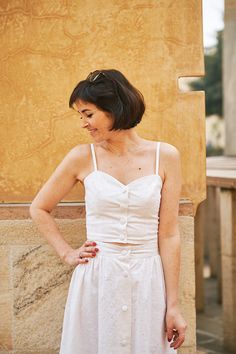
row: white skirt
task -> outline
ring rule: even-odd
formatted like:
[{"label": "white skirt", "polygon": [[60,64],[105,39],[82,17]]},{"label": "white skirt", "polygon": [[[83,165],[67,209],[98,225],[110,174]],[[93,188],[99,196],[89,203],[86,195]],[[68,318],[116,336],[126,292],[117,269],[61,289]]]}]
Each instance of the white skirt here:
[{"label": "white skirt", "polygon": [[89,258],[89,263],[77,265],[73,271],[68,293],[64,316],[60,350],[60,354],[169,354],[177,353],[167,340],[165,328],[166,294],[162,262],[157,250],[157,243],[153,244],[148,243],[141,245],[123,246],[96,241],[99,250],[94,258]]}]

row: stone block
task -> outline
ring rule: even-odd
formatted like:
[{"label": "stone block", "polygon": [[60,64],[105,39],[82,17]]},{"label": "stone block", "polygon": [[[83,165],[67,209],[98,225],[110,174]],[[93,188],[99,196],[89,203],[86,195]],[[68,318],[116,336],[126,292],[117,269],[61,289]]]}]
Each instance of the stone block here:
[{"label": "stone block", "polygon": [[196,342],[196,323],[195,300],[195,276],[194,253],[194,218],[189,216],[179,216],[179,222],[181,238],[181,259],[179,295],[181,309],[188,326],[186,333],[186,338],[182,349],[183,353],[187,353],[190,348],[195,348]]},{"label": "stone block", "polygon": [[12,312],[13,300],[12,289],[11,280],[12,282],[11,275],[11,267],[10,260],[11,256],[10,251],[10,246],[0,246],[0,350],[8,350],[12,349],[13,345],[12,340]]},{"label": "stone block", "polygon": [[72,268],[62,263],[49,246],[45,245],[37,245],[33,246],[12,246],[12,260],[14,297],[13,314],[14,312],[13,326],[14,350],[31,351],[35,353],[37,352],[57,349],[59,346],[64,309],[69,282],[71,276]]},{"label": "stone block", "polygon": [[[0,220],[0,245],[31,245],[46,244],[46,240],[44,238],[40,233],[37,228],[37,227],[31,219],[26,219],[24,220]],[[55,219],[57,225],[63,236],[68,243],[79,244],[83,242],[86,238],[86,234],[85,219]]]}]

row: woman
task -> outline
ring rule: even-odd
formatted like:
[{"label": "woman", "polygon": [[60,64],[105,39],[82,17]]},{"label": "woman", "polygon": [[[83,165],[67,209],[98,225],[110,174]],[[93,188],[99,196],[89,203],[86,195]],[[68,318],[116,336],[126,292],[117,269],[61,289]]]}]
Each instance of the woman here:
[{"label": "woman", "polygon": [[[185,336],[186,323],[180,312],[177,299],[180,259],[180,238],[178,226],[178,210],[181,187],[181,175],[180,158],[178,150],[170,144],[151,141],[141,138],[134,128],[141,120],[146,107],[141,93],[129,83],[122,73],[116,70],[96,70],[76,86],[71,95],[69,105],[80,114],[83,129],[87,130],[94,140],[94,144],[82,144],[72,148],[34,199],[30,208],[31,216],[46,239],[54,248],[64,262],[75,267],[72,276],[65,309],[60,354],[167,354],[173,352],[183,344]],[[71,189],[79,180],[85,186],[87,240],[80,248],[74,249],[63,239],[50,213],[57,204]]]}]

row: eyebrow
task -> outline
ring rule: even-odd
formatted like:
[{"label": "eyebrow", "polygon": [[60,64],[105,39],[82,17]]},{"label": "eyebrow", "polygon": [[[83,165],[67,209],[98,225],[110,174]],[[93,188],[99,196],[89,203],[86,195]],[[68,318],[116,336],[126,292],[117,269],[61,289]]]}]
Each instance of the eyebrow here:
[{"label": "eyebrow", "polygon": [[92,111],[89,109],[84,109],[80,112],[83,113],[87,111]]},{"label": "eyebrow", "polygon": [[83,113],[89,111],[91,111],[91,109],[88,109],[86,108],[81,111],[79,111],[76,105],[77,104],[73,104],[73,109],[78,113]]}]

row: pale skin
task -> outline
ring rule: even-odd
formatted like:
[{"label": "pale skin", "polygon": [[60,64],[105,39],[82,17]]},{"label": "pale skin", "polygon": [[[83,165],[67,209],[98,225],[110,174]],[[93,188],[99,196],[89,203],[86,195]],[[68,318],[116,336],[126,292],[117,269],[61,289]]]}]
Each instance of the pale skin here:
[{"label": "pale skin", "polygon": [[[162,142],[160,149],[159,174],[163,182],[159,215],[160,217],[158,243],[159,250],[163,265],[167,298],[167,304],[165,320],[167,337],[170,342],[170,346],[176,349],[182,345],[185,339],[186,323],[180,311],[178,301],[178,289],[180,262],[180,237],[178,223],[178,215],[181,186],[181,168],[179,151],[172,145]],[[81,127],[88,130],[94,141],[95,148],[98,165],[98,169],[111,175],[124,184],[128,183],[143,176],[155,173],[155,163],[156,143],[142,138],[137,134],[135,128],[117,131],[108,131],[112,124],[112,119],[109,114],[99,110],[94,104],[77,100],[74,105],[74,109],[79,112],[81,119]],[[64,239],[50,213],[78,181],[82,182],[87,175],[93,171],[93,166],[89,144],[81,144],[70,150],[35,197],[30,207],[30,214],[42,234],[64,262],[75,267],[80,264],[85,264],[99,252],[96,242],[90,241],[84,242],[82,246],[76,249],[72,248]]]}]

